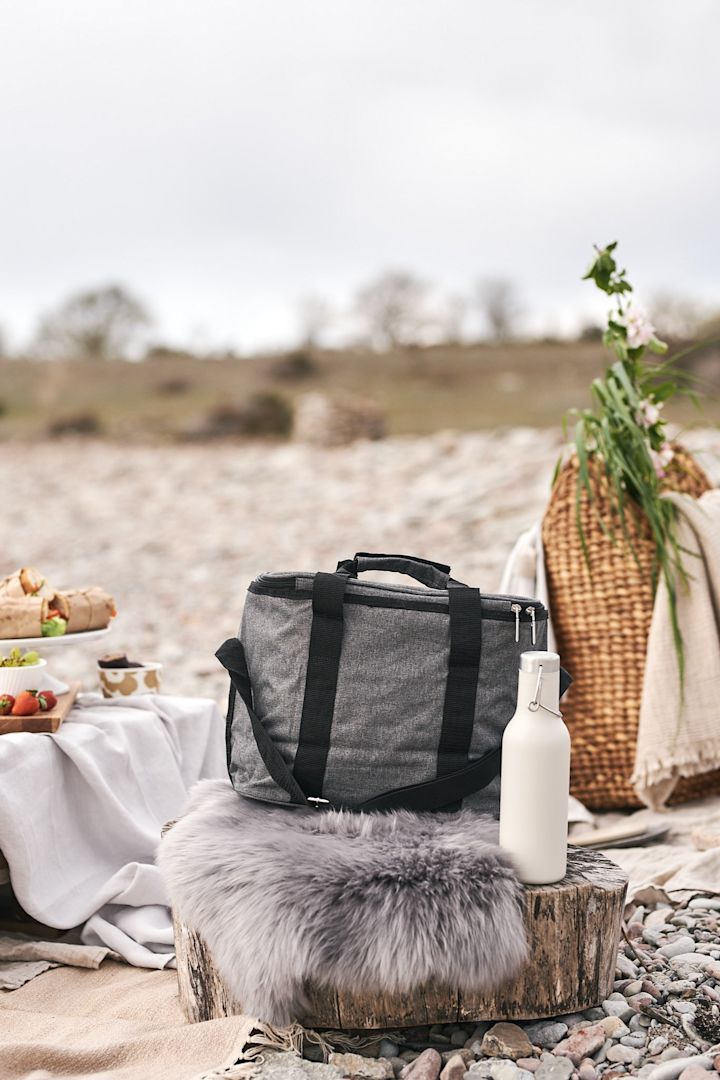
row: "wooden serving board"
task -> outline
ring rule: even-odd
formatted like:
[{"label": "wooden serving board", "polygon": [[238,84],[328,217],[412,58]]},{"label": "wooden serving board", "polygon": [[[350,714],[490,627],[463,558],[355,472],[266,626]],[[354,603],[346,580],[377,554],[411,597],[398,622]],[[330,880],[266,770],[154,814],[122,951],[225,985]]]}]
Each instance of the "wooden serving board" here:
[{"label": "wooden serving board", "polygon": [[23,732],[34,733],[55,733],[60,727],[73,705],[81,684],[76,682],[71,684],[68,692],[58,696],[56,707],[49,711],[37,713],[29,716],[0,716],[0,734]]}]

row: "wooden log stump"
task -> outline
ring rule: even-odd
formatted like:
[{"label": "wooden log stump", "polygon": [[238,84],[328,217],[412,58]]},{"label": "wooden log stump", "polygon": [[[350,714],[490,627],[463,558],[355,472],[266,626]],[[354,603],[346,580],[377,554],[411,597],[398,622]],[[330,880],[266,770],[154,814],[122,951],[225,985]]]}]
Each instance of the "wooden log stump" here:
[{"label": "wooden log stump", "polygon": [[[525,919],[530,947],[528,963],[518,977],[491,994],[462,992],[455,988],[428,985],[404,996],[365,993],[351,994],[321,987],[310,987],[311,1011],[298,1019],[308,1028],[360,1029],[398,1028],[471,1021],[533,1019],[581,1011],[599,1004],[612,992],[627,880],[622,870],[601,854],[580,848],[569,848],[567,877],[557,884],[525,887]],[[179,993],[184,1014],[191,1023],[243,1013],[242,1003],[233,1001],[216,971],[209,949],[198,934],[174,917]]]}]

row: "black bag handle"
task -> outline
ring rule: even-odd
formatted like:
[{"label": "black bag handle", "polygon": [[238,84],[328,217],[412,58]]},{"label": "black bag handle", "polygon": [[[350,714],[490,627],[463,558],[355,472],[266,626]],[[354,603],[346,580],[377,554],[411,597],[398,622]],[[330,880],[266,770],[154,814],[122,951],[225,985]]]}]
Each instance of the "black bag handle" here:
[{"label": "black bag handle", "polygon": [[342,560],[338,563],[336,572],[356,577],[362,572],[371,570],[388,571],[407,575],[429,587],[439,589],[463,585],[450,577],[450,566],[448,565],[410,555],[359,552],[351,559]]}]

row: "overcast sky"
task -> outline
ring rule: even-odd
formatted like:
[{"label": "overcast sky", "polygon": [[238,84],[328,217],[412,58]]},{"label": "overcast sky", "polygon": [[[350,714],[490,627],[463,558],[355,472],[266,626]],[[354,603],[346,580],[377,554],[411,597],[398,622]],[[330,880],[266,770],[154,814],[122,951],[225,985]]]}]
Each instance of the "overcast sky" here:
[{"label": "overcast sky", "polygon": [[384,267],[405,267],[453,291],[467,291],[478,276],[500,275],[516,279],[532,324],[553,330],[593,304],[591,287],[578,281],[593,244],[617,239],[641,296],[666,288],[720,305],[720,130],[719,0],[494,0],[114,0],[3,0],[0,10],[0,322],[19,346],[42,313],[75,289],[119,279],[143,297],[157,317],[158,334],[176,342],[249,348],[291,342],[297,331],[297,298],[316,292],[345,307],[357,286]]}]

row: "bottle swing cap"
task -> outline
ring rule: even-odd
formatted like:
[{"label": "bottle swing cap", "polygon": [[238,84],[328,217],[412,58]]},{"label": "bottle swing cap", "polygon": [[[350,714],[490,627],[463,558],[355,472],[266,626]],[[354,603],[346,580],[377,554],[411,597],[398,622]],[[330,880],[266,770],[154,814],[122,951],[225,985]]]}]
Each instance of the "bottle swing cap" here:
[{"label": "bottle swing cap", "polygon": [[554,652],[544,651],[526,651],[521,654],[520,661],[520,671],[534,673],[538,673],[541,667],[544,674],[558,673],[560,670],[560,659],[558,654]]}]

